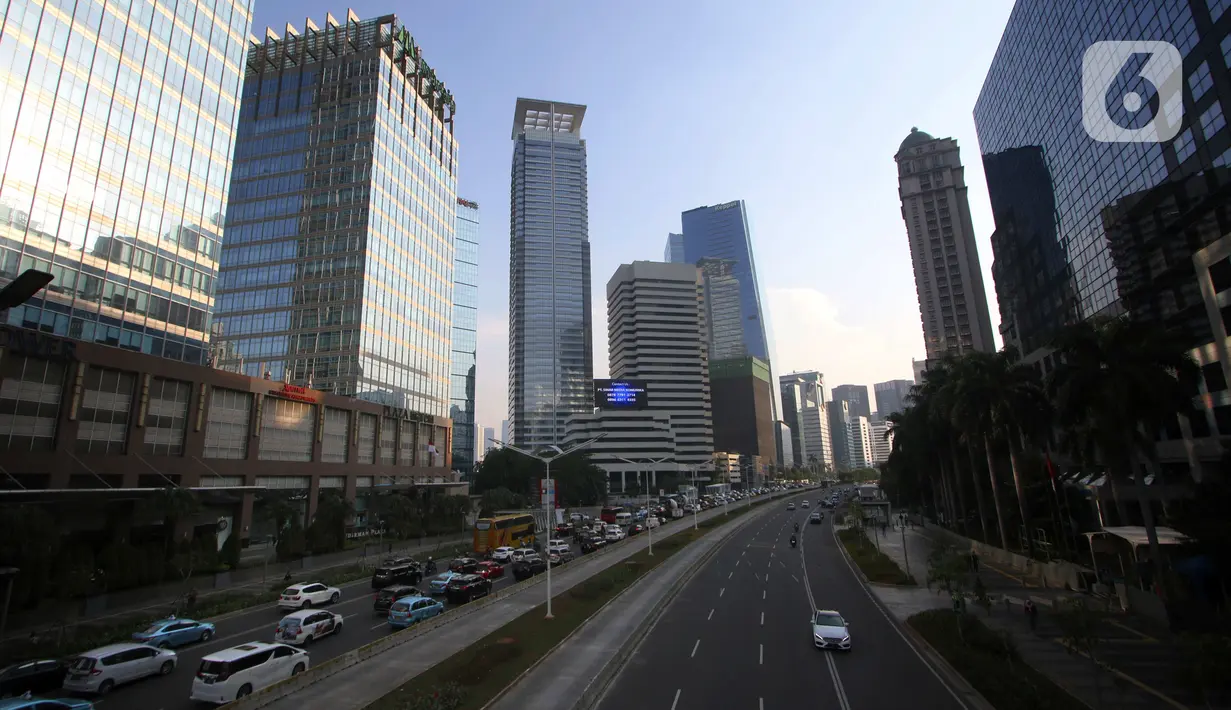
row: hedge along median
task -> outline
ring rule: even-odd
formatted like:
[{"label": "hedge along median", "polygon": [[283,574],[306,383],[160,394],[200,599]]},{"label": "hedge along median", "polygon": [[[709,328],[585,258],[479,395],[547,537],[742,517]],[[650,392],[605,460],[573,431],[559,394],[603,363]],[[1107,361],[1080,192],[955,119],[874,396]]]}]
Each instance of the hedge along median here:
[{"label": "hedge along median", "polygon": [[837,536],[848,554],[869,582],[902,586],[916,586],[917,584],[913,577],[905,574],[895,562],[883,553],[869,540],[864,532],[855,528],[837,530]]},{"label": "hedge along median", "polygon": [[545,604],[534,608],[466,648],[443,660],[370,705],[366,710],[480,710],[607,604],[673,555],[714,528],[739,519],[746,513],[769,501],[759,501],[750,506],[729,510],[729,515],[719,515],[699,523],[699,529],[687,529],[655,543],[653,557],[643,550],[553,598],[553,620],[545,620]]},{"label": "hedge along median", "polygon": [[1035,710],[1042,707],[1051,710],[1090,710],[1086,705],[1055,684],[1020,658],[1016,648],[1006,637],[988,628],[972,615],[955,613],[946,609],[936,609],[914,614],[906,622],[997,710]]}]

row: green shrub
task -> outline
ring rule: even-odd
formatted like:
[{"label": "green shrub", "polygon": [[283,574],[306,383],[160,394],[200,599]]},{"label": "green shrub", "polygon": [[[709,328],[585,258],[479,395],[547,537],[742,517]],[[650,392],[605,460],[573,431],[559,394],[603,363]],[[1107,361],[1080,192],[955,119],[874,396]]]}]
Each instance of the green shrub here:
[{"label": "green shrub", "polygon": [[474,650],[467,661],[459,666],[451,676],[450,681],[461,686],[476,686],[483,682],[487,676],[493,669],[518,657],[522,652],[520,645],[515,641],[509,643],[496,642],[482,646]]}]

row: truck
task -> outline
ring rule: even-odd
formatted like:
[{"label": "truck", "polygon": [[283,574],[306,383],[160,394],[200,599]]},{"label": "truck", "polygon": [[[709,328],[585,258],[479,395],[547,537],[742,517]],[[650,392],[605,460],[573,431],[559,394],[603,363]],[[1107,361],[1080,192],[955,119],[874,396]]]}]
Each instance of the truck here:
[{"label": "truck", "polygon": [[667,509],[667,516],[673,519],[678,519],[683,517],[683,505],[681,496],[674,494],[661,497],[659,502]]}]

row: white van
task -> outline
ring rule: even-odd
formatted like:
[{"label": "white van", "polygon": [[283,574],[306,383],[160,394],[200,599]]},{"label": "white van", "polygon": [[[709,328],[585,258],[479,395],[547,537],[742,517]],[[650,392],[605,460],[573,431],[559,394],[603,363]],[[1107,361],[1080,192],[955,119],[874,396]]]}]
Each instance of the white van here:
[{"label": "white van", "polygon": [[285,644],[251,641],[235,647],[207,655],[203,660],[193,682],[190,699],[217,704],[226,704],[307,670],[310,664],[308,652]]},{"label": "white van", "polygon": [[616,513],[615,520],[615,525],[626,528],[632,524],[633,517],[631,513],[625,512]]}]

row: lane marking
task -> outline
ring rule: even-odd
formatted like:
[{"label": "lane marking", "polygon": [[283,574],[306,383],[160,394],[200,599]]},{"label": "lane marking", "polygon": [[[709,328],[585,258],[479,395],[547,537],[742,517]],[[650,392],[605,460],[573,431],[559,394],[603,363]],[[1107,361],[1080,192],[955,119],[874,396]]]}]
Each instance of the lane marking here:
[{"label": "lane marking", "polygon": [[679,700],[681,692],[681,689],[677,689],[671,706],[671,710],[675,710]]},{"label": "lane marking", "polygon": [[697,651],[700,643],[700,639],[698,638],[695,643],[689,658],[695,657]]},{"label": "lane marking", "polygon": [[733,575],[733,572],[730,572],[728,577],[729,581],[732,577]]},{"label": "lane marking", "polygon": [[764,581],[767,583],[768,583],[768,581],[769,577],[768,572]]},{"label": "lane marking", "polygon": [[764,648],[763,644],[759,644],[759,664],[763,666],[764,658]]},{"label": "lane marking", "polygon": [[778,561],[778,562],[785,570],[786,566],[782,561]]},{"label": "lane marking", "polygon": [[762,610],[760,617],[760,625],[764,627],[765,619],[765,614]]},{"label": "lane marking", "polygon": [[713,609],[712,609],[707,617],[707,621],[712,619],[715,610]]},{"label": "lane marking", "polygon": [[765,600],[766,598],[766,590],[763,590],[763,592],[762,599]]},{"label": "lane marking", "polygon": [[759,710],[764,710],[764,701],[763,697],[758,699],[759,701]]},{"label": "lane marking", "polygon": [[826,663],[828,668],[837,693],[840,708],[843,710],[850,710],[850,704],[846,694],[833,657],[831,653],[825,652]]},{"label": "lane marking", "polygon": [[725,592],[725,587],[720,589],[720,593],[719,596],[722,597]]},{"label": "lane marking", "polygon": [[798,583],[800,580],[796,576],[792,574],[792,578]]}]

